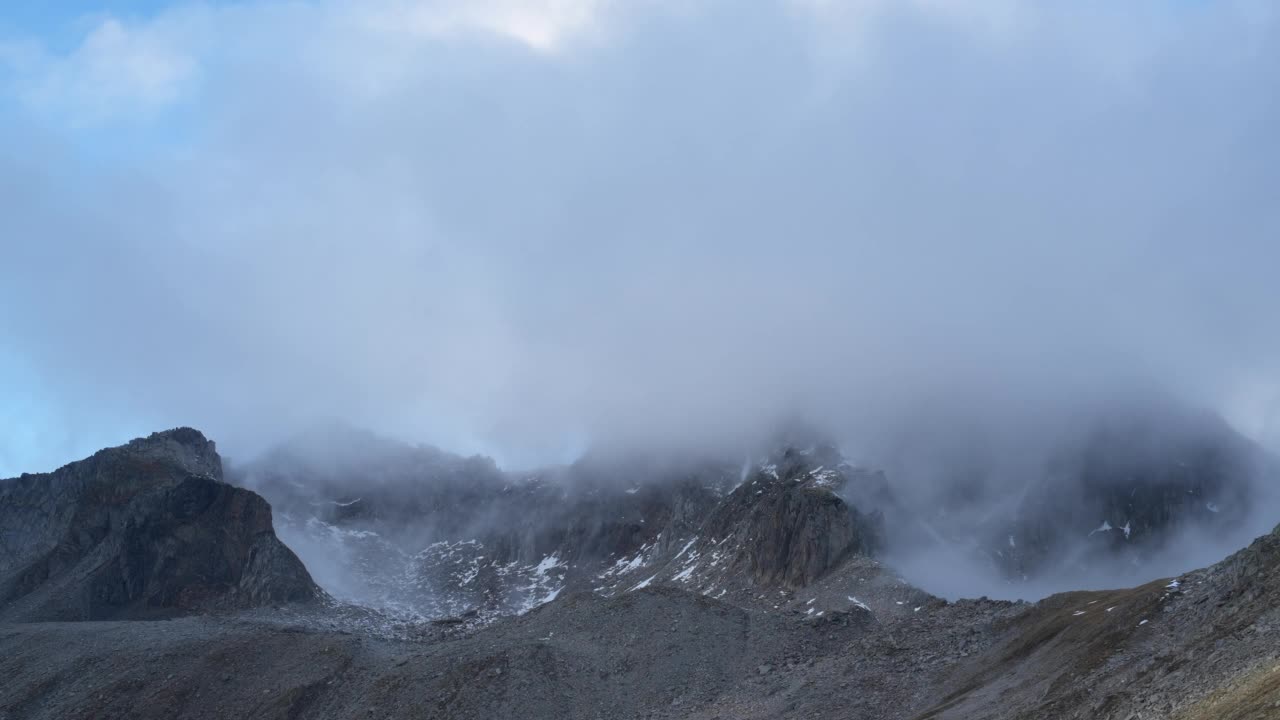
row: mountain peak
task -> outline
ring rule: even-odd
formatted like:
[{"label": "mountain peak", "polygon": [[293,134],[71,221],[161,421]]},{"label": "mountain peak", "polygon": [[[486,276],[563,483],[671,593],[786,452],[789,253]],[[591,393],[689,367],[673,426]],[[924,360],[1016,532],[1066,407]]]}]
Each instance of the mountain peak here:
[{"label": "mountain peak", "polygon": [[222,464],[214,443],[197,430],[185,427],[156,433],[98,453],[49,473],[26,476],[0,484],[0,601],[0,618],[7,620],[54,620],[152,617],[187,613],[221,607],[246,607],[314,598],[320,593],[299,560],[275,537],[270,506],[260,495],[222,482]]}]

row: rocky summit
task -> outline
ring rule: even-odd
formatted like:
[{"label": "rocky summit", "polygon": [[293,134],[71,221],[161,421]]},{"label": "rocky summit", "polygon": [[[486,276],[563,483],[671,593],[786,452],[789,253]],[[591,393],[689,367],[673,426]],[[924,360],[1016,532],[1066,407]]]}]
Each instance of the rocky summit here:
[{"label": "rocky summit", "polygon": [[[1061,592],[1035,602],[941,598],[906,581],[892,563],[903,530],[930,526],[934,519],[897,494],[887,473],[851,462],[820,437],[788,438],[743,461],[684,455],[591,454],[570,465],[523,473],[504,472],[492,462],[332,429],[289,443],[226,473],[212,443],[192,429],[153,434],[49,473],[0,481],[0,718],[805,718],[1116,718],[1273,718],[1280,710],[1280,528],[1209,567],[1118,589]],[[1017,512],[1023,530],[1010,543],[1059,550],[1073,536],[1110,538],[1086,551],[1142,562],[1126,538],[1152,549],[1187,525],[1207,529],[1252,491],[1233,453],[1188,452],[1223,442],[1155,444],[1115,465],[1110,436],[1093,439],[1074,464],[1054,458],[1059,512]],[[1008,572],[981,541],[962,552]],[[1039,478],[1019,501],[1025,509],[1045,506]],[[1096,514],[1130,532],[1091,531]],[[1036,550],[1035,569],[1052,568],[1053,553]]]},{"label": "rocky summit", "polygon": [[95,620],[161,617],[225,607],[247,607],[314,600],[320,594],[300,560],[274,536],[270,506],[258,494],[223,482],[221,461],[213,443],[196,430],[182,427],[112,448],[48,474],[29,474],[0,483],[0,619],[8,621]]}]

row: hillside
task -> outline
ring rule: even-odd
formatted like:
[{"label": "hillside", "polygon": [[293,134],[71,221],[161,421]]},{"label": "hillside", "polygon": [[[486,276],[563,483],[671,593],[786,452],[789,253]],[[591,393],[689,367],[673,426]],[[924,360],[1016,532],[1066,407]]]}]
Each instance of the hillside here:
[{"label": "hillside", "polygon": [[[349,551],[353,539],[370,543],[369,563],[344,565],[373,582],[395,561],[417,574],[382,575],[383,591],[404,604],[364,605],[322,594],[271,531],[270,507],[255,493],[220,482],[221,463],[211,443],[191,429],[154,435],[45,475],[3,481],[5,524],[10,560],[5,567],[10,598],[0,609],[0,718],[411,718],[919,718],[1268,718],[1280,707],[1280,528],[1211,567],[1121,590],[1062,593],[1031,603],[980,599],[949,602],[910,585],[879,557],[887,537],[883,509],[865,504],[894,501],[882,473],[852,466],[830,445],[783,449],[744,469],[706,462],[650,465],[621,478],[599,458],[537,477],[513,478],[482,462],[436,454],[430,467],[491,480],[459,487],[491,505],[454,505],[447,481],[431,489],[408,485],[421,498],[413,513],[448,515],[473,538],[421,535],[427,546],[415,555],[395,554],[407,537],[394,462],[369,497],[323,499],[277,475],[279,506],[334,542],[328,548]],[[137,568],[119,598],[97,592],[118,567]],[[192,484],[217,490],[190,500]]]}]

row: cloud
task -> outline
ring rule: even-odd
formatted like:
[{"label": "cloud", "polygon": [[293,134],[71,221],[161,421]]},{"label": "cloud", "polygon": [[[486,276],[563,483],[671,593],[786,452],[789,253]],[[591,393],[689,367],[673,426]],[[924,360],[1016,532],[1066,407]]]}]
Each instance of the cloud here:
[{"label": "cloud", "polygon": [[127,25],[111,16],[94,23],[77,48],[63,56],[51,54],[36,43],[30,42],[12,46],[7,56],[10,73],[18,76],[15,82],[21,100],[30,108],[47,116],[55,114],[72,126],[93,125],[131,115],[151,115],[181,100],[199,76],[199,61],[188,46],[193,40],[185,18],[171,17],[153,24]]},{"label": "cloud", "polygon": [[389,2],[376,2],[364,11],[370,24],[379,32],[407,32],[431,37],[470,32],[490,33],[516,40],[535,50],[546,52],[556,51],[567,38],[593,29],[602,12],[606,0],[474,0],[466,3],[453,0],[393,0]]},{"label": "cloud", "polygon": [[965,31],[998,34],[1012,32],[1032,18],[1036,12],[1012,0],[975,0],[964,2],[940,0],[791,0],[791,5],[801,12],[812,14],[815,19],[840,32],[871,30],[888,15],[904,14],[946,24]]},{"label": "cloud", "polygon": [[[329,41],[381,44],[382,48],[365,46],[373,63],[400,63],[402,56],[388,52],[388,47],[466,36],[504,38],[540,53],[556,52],[568,41],[599,30],[607,4],[604,0],[376,0],[357,2],[335,1],[310,4],[267,2],[222,8],[206,4],[183,5],[150,18],[126,20],[112,15],[86,16],[79,21],[88,28],[80,42],[66,54],[55,53],[32,37],[0,43],[0,70],[6,71],[17,94],[28,108],[76,127],[89,127],[156,115],[197,94],[203,66],[225,58],[222,49],[266,41],[254,49],[272,54],[306,49],[308,36]],[[358,67],[363,62],[356,53],[337,56],[336,61]]]},{"label": "cloud", "polygon": [[[196,424],[241,456],[297,425],[330,417],[519,462],[543,461],[608,437],[651,442],[733,435],[794,410],[858,431],[946,403],[983,411],[1031,412],[1138,382],[1175,388],[1195,401],[1264,418],[1267,402],[1238,403],[1244,388],[1273,389],[1280,346],[1273,328],[1277,168],[1276,21],[1229,3],[1062,9],[975,3],[972,17],[945,3],[878,4],[851,25],[840,8],[710,2],[687,5],[542,4],[256,3],[167,11],[147,20],[103,20],[72,53],[44,57],[13,80],[39,107],[9,114],[0,157],[0,226],[8,261],[0,265],[0,333],[28,361],[11,382],[45,387],[49,417],[128,415],[127,426]],[[106,139],[47,119],[51,107],[73,118],[159,116],[161,127],[103,161],[84,162]]]}]

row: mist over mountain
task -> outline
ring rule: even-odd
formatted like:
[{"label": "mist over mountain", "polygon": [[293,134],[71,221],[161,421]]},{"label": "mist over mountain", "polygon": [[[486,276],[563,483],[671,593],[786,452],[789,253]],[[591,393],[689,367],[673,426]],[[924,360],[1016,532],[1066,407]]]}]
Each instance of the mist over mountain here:
[{"label": "mist over mountain", "polygon": [[3,35],[0,84],[15,101],[2,118],[0,312],[6,397],[0,475],[47,469],[158,428],[190,423],[215,436],[230,457],[252,457],[282,437],[334,418],[400,438],[494,457],[510,468],[563,463],[602,443],[715,445],[769,430],[776,417],[797,411],[824,427],[926,424],[938,408],[978,424],[1065,413],[1076,400],[1156,388],[1217,412],[1255,441],[1276,447],[1279,347],[1274,327],[1277,214],[1268,188],[1278,187],[1275,11],[1254,2],[1019,7],[1013,3],[854,2],[668,3],[473,3],[323,0],[186,6],[86,19],[79,45]]},{"label": "mist over mountain", "polygon": [[[897,496],[888,473],[855,464],[814,428],[789,424],[742,464],[680,454],[593,453],[573,464],[511,474],[489,460],[391,441],[351,428],[328,426],[287,441],[258,460],[225,470],[212,442],[190,427],[156,433],[45,474],[1,480],[0,667],[11,680],[0,689],[0,706],[47,718],[72,714],[199,717],[210,714],[201,694],[217,696],[216,712],[268,718],[369,715],[477,718],[513,710],[539,717],[649,716],[696,717],[1082,717],[1104,714],[1264,718],[1280,701],[1273,686],[1277,529],[1206,568],[1185,568],[1194,555],[1224,551],[1254,517],[1259,478],[1241,472],[1272,461],[1212,415],[1108,415],[1051,456],[1044,476],[1030,478],[1017,504],[992,500],[977,463],[963,470],[943,506],[919,506]],[[1109,583],[1134,587],[1058,593],[1033,603],[938,597],[975,588],[1035,598],[1059,585]],[[1171,558],[1177,574],[1144,583]]]},{"label": "mist over mountain", "polygon": [[[884,557],[914,585],[949,598],[984,596],[1031,600],[1064,590],[1132,585],[1215,562],[1271,527],[1280,510],[1275,497],[1278,460],[1214,415],[1160,395],[1135,395],[1077,407],[1076,413],[1017,426],[986,425],[940,414],[916,427],[864,436],[855,446],[799,417],[778,422],[772,431],[718,447],[618,446],[597,448],[570,464],[511,471],[482,456],[464,457],[426,445],[409,445],[336,423],[314,428],[243,464],[232,465],[231,478],[266,495],[281,519],[281,534],[332,592],[377,605],[386,602],[384,576],[409,577],[424,548],[456,550],[455,543],[477,543],[490,560],[536,566],[549,557],[570,567],[633,555],[647,543],[671,543],[711,520],[721,499],[789,453],[804,453],[804,471],[841,477],[837,495],[862,518],[855,523],[864,554]],[[392,594],[400,612],[427,602],[401,587]],[[679,527],[667,527],[674,513],[686,516]]]},{"label": "mist over mountain", "polygon": [[0,681],[0,718],[105,718],[698,718],[1269,720],[1280,706],[1280,338],[1275,317],[1280,301],[1280,6],[1260,0],[1028,3],[1011,0],[94,0],[7,0],[0,4]]}]

